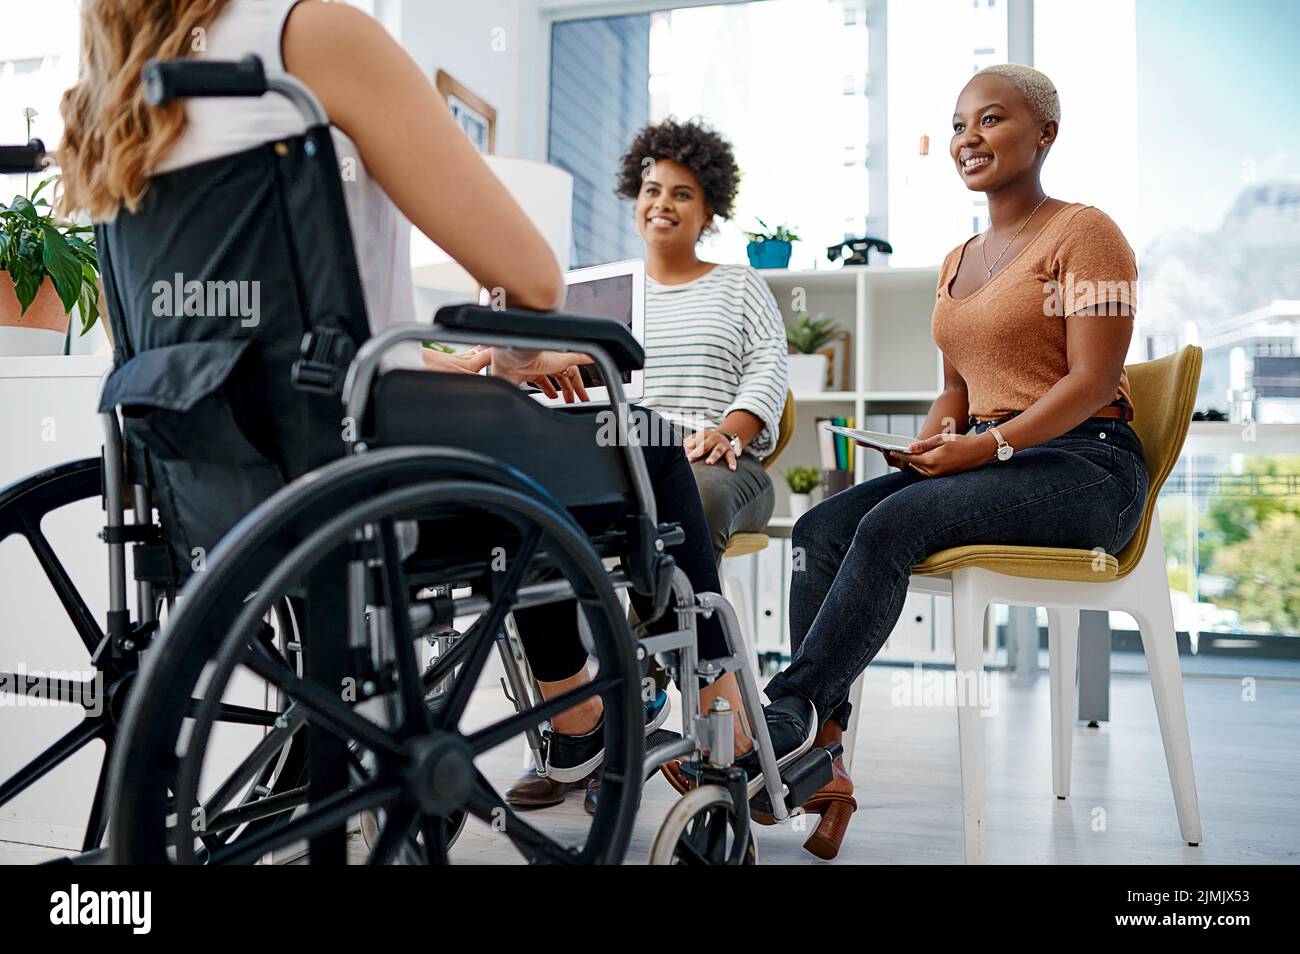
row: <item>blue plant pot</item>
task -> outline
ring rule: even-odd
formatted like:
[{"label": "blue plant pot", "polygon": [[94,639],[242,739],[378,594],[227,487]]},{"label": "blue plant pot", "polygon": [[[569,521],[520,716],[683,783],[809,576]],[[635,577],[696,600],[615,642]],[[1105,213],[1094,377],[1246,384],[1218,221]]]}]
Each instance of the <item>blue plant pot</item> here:
[{"label": "blue plant pot", "polygon": [[751,266],[757,269],[779,269],[788,267],[792,251],[792,244],[787,241],[768,240],[761,242],[752,242],[747,245],[747,253]]}]

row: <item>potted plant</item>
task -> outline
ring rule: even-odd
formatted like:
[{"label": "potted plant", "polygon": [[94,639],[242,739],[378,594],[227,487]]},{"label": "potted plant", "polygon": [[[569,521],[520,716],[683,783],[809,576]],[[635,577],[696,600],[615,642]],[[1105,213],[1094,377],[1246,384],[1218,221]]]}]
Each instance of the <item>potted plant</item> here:
[{"label": "potted plant", "polygon": [[749,241],[747,253],[751,266],[758,269],[775,269],[787,267],[791,256],[793,242],[799,241],[799,237],[784,224],[773,229],[761,219],[756,219],[763,232],[746,232]]},{"label": "potted plant", "polygon": [[[32,189],[28,175],[23,193],[6,206],[0,204],[0,355],[63,354],[72,310],[78,307],[81,318],[80,335],[88,332],[98,318],[99,267],[90,225],[81,226],[55,219],[50,201],[42,193],[57,181],[58,175],[45,178]],[[28,108],[25,112],[29,139],[35,111]]]},{"label": "potted plant", "polygon": [[829,356],[820,351],[837,338],[838,330],[834,319],[821,314],[814,317],[803,311],[795,311],[793,322],[787,322],[786,329],[790,354],[789,363],[789,387],[795,394],[824,391],[829,364]]},{"label": "potted plant", "polygon": [[817,469],[810,467],[793,467],[786,470],[784,475],[790,489],[789,506],[791,517],[797,519],[803,515],[809,508],[811,500],[811,491],[821,484],[821,475]]}]

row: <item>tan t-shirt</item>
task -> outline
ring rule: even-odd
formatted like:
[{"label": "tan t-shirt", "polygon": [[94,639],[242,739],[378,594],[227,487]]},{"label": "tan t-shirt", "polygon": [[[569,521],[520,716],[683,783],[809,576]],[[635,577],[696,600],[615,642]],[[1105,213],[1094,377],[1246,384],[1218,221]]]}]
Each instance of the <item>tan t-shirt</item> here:
[{"label": "tan t-shirt", "polygon": [[[1134,253],[1117,226],[1106,214],[1091,206],[1074,203],[1059,209],[1040,232],[991,280],[961,300],[952,298],[948,290],[966,250],[978,255],[977,236],[949,252],[941,267],[932,322],[932,338],[967,383],[970,415],[980,420],[1000,419],[1028,408],[1068,373],[1065,318],[1087,308],[1111,302],[1124,303],[1136,310],[1137,267]],[[1123,373],[1114,400],[1132,406],[1127,375]],[[1088,320],[1110,320],[1104,312]]]}]

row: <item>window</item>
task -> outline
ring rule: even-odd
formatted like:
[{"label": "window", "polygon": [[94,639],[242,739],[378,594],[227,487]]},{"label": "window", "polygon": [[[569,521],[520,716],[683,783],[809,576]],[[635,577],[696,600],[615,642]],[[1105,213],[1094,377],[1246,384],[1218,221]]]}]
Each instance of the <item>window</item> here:
[{"label": "window", "polygon": [[[1137,254],[1140,278],[1134,361],[1158,357],[1193,343],[1205,349],[1197,406],[1223,422],[1194,422],[1184,452],[1160,499],[1160,510],[1178,627],[1197,640],[1219,632],[1251,637],[1247,651],[1268,654],[1270,642],[1300,636],[1300,567],[1296,542],[1300,531],[1300,362],[1294,357],[1300,334],[1300,133],[1289,100],[1300,79],[1290,40],[1300,31],[1300,10],[1290,3],[1267,2],[1230,8],[1207,0],[1172,5],[1146,0],[1115,0],[1083,7],[1040,0],[1034,12],[1035,64],[1053,78],[1062,99],[1062,134],[1043,173],[1048,192],[1097,205],[1117,220]],[[1078,35],[1107,36],[1107,70],[1097,71],[1079,55]],[[1099,169],[1096,130],[1105,130],[1105,159]],[[1195,136],[1194,160],[1189,161],[1189,136]]]},{"label": "window", "polygon": [[643,250],[627,206],[614,192],[619,161],[634,134],[651,117],[650,50],[652,16],[638,15],[559,22],[553,25],[551,44],[551,87],[548,144],[548,160],[573,175],[573,246],[569,262],[576,267],[642,256]]},{"label": "window", "polygon": [[[947,148],[952,136],[951,117],[957,95],[972,74],[985,66],[1007,61],[1007,24],[1004,8],[989,9],[977,1],[969,6],[960,0],[920,4],[906,0],[892,0],[888,5],[888,117],[887,146],[888,239],[895,250],[889,261],[892,266],[936,266],[954,246],[983,229],[987,211],[984,195],[967,190],[955,170]],[[929,149],[917,150],[922,137],[928,137]]]},{"label": "window", "polygon": [[[704,241],[703,254],[718,261],[746,262],[744,230],[755,229],[757,217],[774,226],[785,222],[800,234],[791,267],[829,266],[824,248],[862,230],[870,215],[870,26],[862,0],[809,3],[804,0],[764,0],[755,2],[674,9],[640,17],[612,17],[555,23],[552,30],[550,159],[575,174],[574,263],[584,264],[643,254],[627,204],[612,199],[618,160],[637,128],[649,119],[702,117],[733,142],[744,176],[733,219]],[[568,46],[582,36],[586,44],[580,65]],[[629,43],[621,58],[605,55],[619,43]],[[636,54],[627,59],[631,35],[635,34]]]}]

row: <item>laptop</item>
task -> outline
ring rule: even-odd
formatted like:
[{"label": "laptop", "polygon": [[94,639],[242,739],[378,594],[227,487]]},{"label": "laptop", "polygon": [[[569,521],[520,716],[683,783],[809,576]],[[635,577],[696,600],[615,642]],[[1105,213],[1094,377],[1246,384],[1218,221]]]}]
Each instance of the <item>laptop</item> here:
[{"label": "laptop", "polygon": [[[570,270],[565,273],[567,289],[563,311],[567,314],[614,319],[627,326],[638,343],[644,344],[645,278],[644,260],[636,259]],[[609,403],[608,391],[596,366],[590,364],[580,366],[584,384],[592,404]],[[644,370],[623,371],[622,378],[624,394],[629,401],[638,401],[644,394]],[[528,390],[535,399],[548,406],[564,405],[563,395],[551,399],[529,385]]]}]

